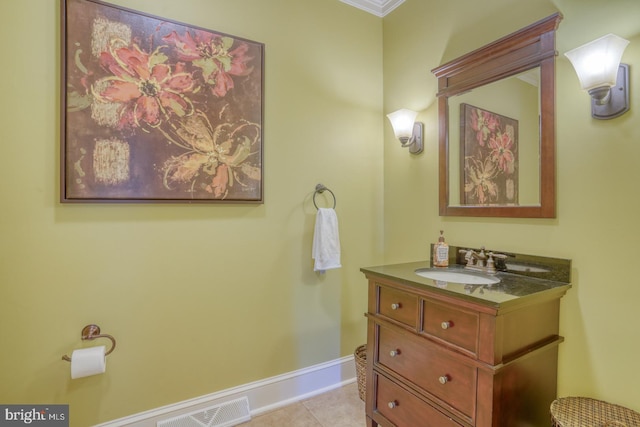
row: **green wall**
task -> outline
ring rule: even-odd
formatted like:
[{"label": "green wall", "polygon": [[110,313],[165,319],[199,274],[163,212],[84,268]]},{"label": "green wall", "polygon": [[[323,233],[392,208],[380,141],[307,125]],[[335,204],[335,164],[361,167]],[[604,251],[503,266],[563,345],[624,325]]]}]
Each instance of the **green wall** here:
[{"label": "green wall", "polygon": [[[640,124],[638,120],[640,60],[640,4],[635,0],[500,0],[470,1],[408,0],[383,20],[335,0],[117,0],[127,7],[265,43],[265,205],[63,205],[59,203],[59,1],[44,0],[0,1],[0,53],[5,60],[0,83],[0,139],[4,149],[0,180],[3,209],[0,226],[0,403],[70,403],[73,426],[91,425],[349,355],[365,338],[366,284],[359,270],[362,266],[424,259],[442,227],[450,243],[573,259],[573,288],[563,300],[561,327],[567,341],[560,346],[559,394],[599,397],[640,410],[634,360],[640,350],[635,313],[640,296],[640,282],[633,272],[640,208],[636,185],[640,177]],[[588,96],[580,90],[575,73],[562,54],[557,61],[557,122],[558,218],[546,220],[438,217],[437,201],[437,135],[436,82],[430,69],[559,10],[564,15],[556,42],[560,54],[610,31],[631,40],[623,59],[631,65],[632,111],[613,121],[591,120]],[[313,274],[310,252],[315,212],[311,199],[316,183],[322,182],[336,193],[344,267],[321,276]],[[80,328],[94,322],[118,339],[118,348],[108,359],[107,374],[71,381],[68,364],[59,358],[80,346]],[[402,107],[418,110],[425,127],[425,153],[412,157],[395,140],[384,114]]]},{"label": "green wall", "polygon": [[[412,157],[394,141],[392,129],[385,122],[385,209],[384,213],[385,261],[390,263],[427,258],[429,243],[436,241],[439,229],[444,229],[449,244],[474,247],[485,246],[508,251],[573,259],[573,287],[562,301],[561,332],[567,339],[561,346],[559,368],[559,394],[591,396],[640,410],[640,390],[637,386],[637,356],[640,351],[637,314],[640,297],[640,280],[636,273],[640,210],[637,185],[640,178],[640,44],[640,3],[635,0],[614,0],[606,2],[591,0],[482,0],[453,0],[449,2],[409,0],[384,19],[384,112],[403,107],[420,111],[419,120],[425,123],[425,149],[422,155]],[[564,15],[557,34],[556,94],[557,118],[557,218],[544,220],[439,217],[437,202],[437,131],[436,80],[430,70],[465,53],[558,11]],[[631,111],[613,121],[591,120],[589,96],[581,90],[574,70],[563,53],[609,32],[613,32],[631,41],[622,59],[631,66]]]},{"label": "green wall", "polygon": [[[59,0],[0,1],[0,51],[4,65],[0,82],[0,139],[3,148],[0,189],[3,202],[0,220],[0,403],[70,403],[72,426],[88,426],[350,355],[366,338],[366,283],[358,268],[382,261],[382,171],[383,163],[382,64],[382,20],[337,1],[289,0],[118,0],[115,4],[265,43],[264,205],[59,204],[59,170],[60,22]],[[317,275],[312,269],[311,246],[316,211],[312,202],[315,185],[321,181],[336,194],[344,268]],[[68,363],[60,359],[82,345],[79,332],[88,323],[95,323],[118,340],[116,351],[108,357],[106,374],[71,381]]]}]

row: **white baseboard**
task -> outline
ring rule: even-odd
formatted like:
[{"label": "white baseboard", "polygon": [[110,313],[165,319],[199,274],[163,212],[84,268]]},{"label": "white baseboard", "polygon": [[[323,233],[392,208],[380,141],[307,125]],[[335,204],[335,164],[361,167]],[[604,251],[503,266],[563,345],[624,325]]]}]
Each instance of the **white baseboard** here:
[{"label": "white baseboard", "polygon": [[96,425],[95,427],[155,427],[158,421],[199,410],[244,396],[248,397],[252,417],[331,390],[356,381],[355,359],[352,355],[288,373],[191,399]]}]

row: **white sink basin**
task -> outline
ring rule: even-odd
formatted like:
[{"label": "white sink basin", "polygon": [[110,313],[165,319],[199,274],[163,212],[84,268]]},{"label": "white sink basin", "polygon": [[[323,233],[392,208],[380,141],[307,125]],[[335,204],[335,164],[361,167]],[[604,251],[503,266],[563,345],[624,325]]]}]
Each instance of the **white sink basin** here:
[{"label": "white sink basin", "polygon": [[445,270],[423,269],[419,269],[414,272],[420,276],[434,280],[464,284],[487,285],[492,285],[500,282],[500,280],[494,277],[462,272]]}]

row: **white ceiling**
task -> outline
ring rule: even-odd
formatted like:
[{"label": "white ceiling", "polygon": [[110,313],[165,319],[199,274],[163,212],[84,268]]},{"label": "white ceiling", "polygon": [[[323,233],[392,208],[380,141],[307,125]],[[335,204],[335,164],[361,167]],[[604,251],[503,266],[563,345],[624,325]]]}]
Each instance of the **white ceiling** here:
[{"label": "white ceiling", "polygon": [[383,17],[389,13],[405,1],[406,0],[339,0],[345,3],[373,14],[380,17]]}]

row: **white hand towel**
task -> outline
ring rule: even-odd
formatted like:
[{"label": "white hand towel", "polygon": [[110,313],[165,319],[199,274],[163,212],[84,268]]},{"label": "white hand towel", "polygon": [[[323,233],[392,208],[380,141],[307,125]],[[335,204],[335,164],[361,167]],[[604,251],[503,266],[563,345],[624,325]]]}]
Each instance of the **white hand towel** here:
[{"label": "white hand towel", "polygon": [[325,270],[339,268],[341,267],[340,254],[340,246],[337,216],[335,210],[331,208],[319,208],[317,212],[314,235],[313,239],[312,256],[314,260],[314,270],[323,273]]}]

